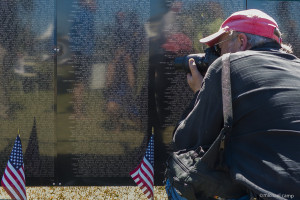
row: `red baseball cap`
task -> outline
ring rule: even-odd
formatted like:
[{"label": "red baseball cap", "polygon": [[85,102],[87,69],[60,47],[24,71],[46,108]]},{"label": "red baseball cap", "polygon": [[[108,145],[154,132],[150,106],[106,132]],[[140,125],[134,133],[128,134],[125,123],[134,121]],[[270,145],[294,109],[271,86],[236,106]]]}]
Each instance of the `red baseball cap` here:
[{"label": "red baseball cap", "polygon": [[279,30],[278,25],[274,19],[265,13],[259,10],[255,9],[250,9],[248,10],[239,11],[234,13],[224,21],[220,28],[218,32],[204,38],[200,39],[200,42],[208,45],[209,46],[213,46],[223,34],[227,33],[230,31],[236,31],[241,32],[248,33],[261,36],[274,39],[280,44],[282,39],[274,34],[274,30],[277,29]]}]

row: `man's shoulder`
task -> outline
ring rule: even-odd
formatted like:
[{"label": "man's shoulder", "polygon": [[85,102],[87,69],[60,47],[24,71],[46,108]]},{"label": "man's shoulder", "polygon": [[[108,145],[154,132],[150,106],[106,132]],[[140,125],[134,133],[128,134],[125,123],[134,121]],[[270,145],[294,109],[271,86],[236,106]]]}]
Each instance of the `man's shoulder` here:
[{"label": "man's shoulder", "polygon": [[235,53],[231,53],[231,57],[230,55],[231,60],[235,60],[239,59],[255,57],[263,57],[267,55],[275,55],[274,52],[266,51],[261,51],[251,50],[247,50],[245,51],[240,51]]},{"label": "man's shoulder", "polygon": [[238,60],[243,59],[241,60],[248,59],[253,59],[270,60],[268,59],[277,60],[285,60],[298,61],[299,63],[299,58],[292,54],[286,53],[278,49],[271,49],[269,50],[251,50],[241,51],[234,53],[231,54],[231,60]]},{"label": "man's shoulder", "polygon": [[[246,50],[248,51],[241,51],[233,53],[230,53],[230,61],[231,65],[234,63],[238,64],[251,61],[252,60],[258,59],[261,60],[261,58],[265,58],[265,53],[260,51]],[[220,72],[222,68],[222,56],[219,57],[219,58],[215,60],[213,64],[209,67],[209,73],[220,73]]]},{"label": "man's shoulder", "polygon": [[[267,63],[278,63],[278,65],[285,65],[289,62],[293,65],[300,66],[300,59],[296,57],[296,56],[292,54],[286,53],[278,49],[273,49],[267,50],[263,49],[265,50],[251,50],[241,51],[233,53],[231,53],[230,58],[230,62],[232,66],[232,70],[235,70],[236,67],[241,68],[247,67],[249,66],[253,67],[254,66],[258,67]],[[222,56],[216,60],[215,61],[209,68],[209,74],[220,73],[222,66]]]}]

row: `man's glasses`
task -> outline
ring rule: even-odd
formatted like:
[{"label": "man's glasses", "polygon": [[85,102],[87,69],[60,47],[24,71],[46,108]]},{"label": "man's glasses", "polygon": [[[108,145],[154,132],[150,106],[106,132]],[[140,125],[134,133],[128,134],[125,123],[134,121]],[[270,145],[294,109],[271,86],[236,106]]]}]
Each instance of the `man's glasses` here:
[{"label": "man's glasses", "polygon": [[221,55],[221,49],[219,45],[220,44],[233,39],[232,35],[230,35],[229,38],[226,39],[215,44],[214,45],[213,47],[215,51],[216,51],[218,55]]}]

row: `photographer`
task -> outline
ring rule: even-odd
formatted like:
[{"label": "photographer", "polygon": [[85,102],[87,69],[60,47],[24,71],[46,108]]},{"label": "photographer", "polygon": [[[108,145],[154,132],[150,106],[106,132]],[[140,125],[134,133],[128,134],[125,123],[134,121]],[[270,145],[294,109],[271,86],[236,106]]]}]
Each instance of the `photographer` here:
[{"label": "photographer", "polygon": [[[300,152],[299,148],[300,144],[300,59],[291,54],[290,48],[281,43],[281,35],[277,24],[273,18],[258,10],[253,9],[236,12],[224,21],[218,32],[200,40],[200,42],[216,49],[221,55],[230,53],[231,87],[233,111],[233,126],[230,138],[226,144],[225,161],[229,169],[232,178],[246,188],[248,192],[247,198],[254,197],[258,199],[288,199],[287,194],[295,199],[300,199]],[[199,92],[194,102],[194,106],[186,116],[179,124],[174,133],[173,141],[176,150],[191,149],[199,146],[208,147],[213,143],[223,126],[222,95],[221,78],[222,61],[219,57],[209,68],[204,78],[199,72],[193,59],[189,61],[190,72],[187,76],[188,84],[195,93]]]}]

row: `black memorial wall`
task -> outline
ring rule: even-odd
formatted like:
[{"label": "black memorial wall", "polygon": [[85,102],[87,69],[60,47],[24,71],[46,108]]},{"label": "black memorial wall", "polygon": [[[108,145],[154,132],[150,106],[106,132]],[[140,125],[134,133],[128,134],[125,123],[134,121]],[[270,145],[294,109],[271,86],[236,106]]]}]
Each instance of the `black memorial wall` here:
[{"label": "black memorial wall", "polygon": [[235,11],[251,8],[258,8],[274,17],[279,24],[284,36],[283,41],[292,44],[296,55],[300,57],[300,16],[298,10],[300,2],[296,1],[214,0],[187,0],[183,1],[167,0],[47,0],[13,0],[0,2],[0,136],[0,172],[3,173],[19,128],[23,146],[26,181],[28,185],[135,185],[128,173],[137,166],[143,157],[152,128],[155,136],[155,185],[161,185],[163,180],[164,163],[170,148],[173,130],[181,114],[193,95],[186,82],[186,77],[183,72],[175,70],[173,63],[175,57],[202,52],[205,47],[198,42],[199,39],[216,31],[224,19]]}]

